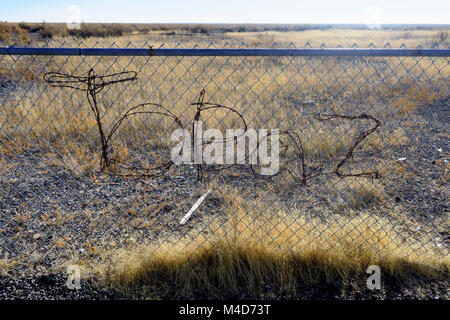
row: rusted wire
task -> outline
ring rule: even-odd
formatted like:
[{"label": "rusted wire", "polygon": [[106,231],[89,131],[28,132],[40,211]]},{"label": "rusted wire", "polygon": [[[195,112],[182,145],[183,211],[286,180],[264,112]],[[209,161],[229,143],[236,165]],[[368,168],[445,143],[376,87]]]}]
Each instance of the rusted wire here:
[{"label": "rusted wire", "polygon": [[[127,71],[100,76],[91,68],[85,76],[75,76],[57,72],[49,72],[44,75],[44,79],[53,87],[64,87],[86,92],[90,108],[95,117],[99,133],[102,152],[100,162],[101,171],[109,168],[114,160],[109,158],[109,152],[112,148],[111,139],[125,120],[136,115],[147,114],[154,114],[169,118],[180,128],[185,128],[180,118],[161,105],[154,103],[144,103],[131,107],[114,122],[109,133],[105,133],[101,115],[98,106],[97,95],[105,87],[113,84],[137,80],[137,73],[133,71]],[[381,125],[380,121],[369,115],[363,114],[355,116],[332,114],[314,114],[313,118],[321,122],[336,119],[356,120],[361,119],[371,120],[375,122],[374,126],[362,132],[347,152],[345,156],[338,164],[333,172],[339,177],[366,177],[379,178],[379,171],[374,171],[355,173],[342,173],[341,168],[351,158],[356,147],[369,135],[375,131]],[[279,154],[287,154],[289,146],[293,146],[298,157],[300,172],[300,177],[287,167],[281,168],[275,175],[283,171],[287,171],[295,181],[303,185],[307,185],[307,180],[324,173],[321,166],[312,167],[307,171],[305,151],[299,134],[295,131],[279,130],[280,137],[286,137],[291,143],[281,143],[284,150]],[[195,122],[202,120],[202,112],[217,109],[224,109],[236,114],[243,126],[242,136],[248,131],[248,125],[242,113],[235,109],[224,105],[205,101],[206,91],[202,89],[196,102],[189,104],[197,109],[191,125],[192,130],[191,143],[192,148],[195,148]],[[133,166],[119,163],[114,163],[116,167],[120,167],[124,171],[114,172],[118,175],[136,177],[158,177],[164,175],[175,164],[171,159],[161,165],[152,167]],[[197,179],[201,181],[204,169],[202,164],[197,164]],[[207,171],[220,171],[236,165],[232,164],[226,166],[216,167]],[[257,165],[251,164],[251,169],[254,175],[265,177],[257,172]],[[214,143],[226,143],[228,139],[223,137],[221,141],[214,141]],[[212,143],[212,141],[206,141],[202,139],[201,146]],[[232,139],[236,142],[239,137],[235,135]],[[245,156],[245,161],[249,160],[250,154]],[[268,132],[265,138],[269,138],[272,134]]]},{"label": "rusted wire", "polygon": [[326,121],[334,119],[344,119],[351,120],[366,119],[375,122],[374,126],[360,133],[352,146],[350,147],[345,156],[338,164],[334,172],[338,177],[369,177],[377,179],[381,176],[377,170],[373,171],[356,173],[342,173],[340,170],[345,163],[351,158],[356,147],[369,135],[376,131],[381,124],[379,120],[369,115],[365,114],[354,116],[345,115],[329,114],[318,114],[313,117],[319,121]]},{"label": "rusted wire", "polygon": [[[195,146],[195,134],[194,130],[195,122],[201,120],[201,113],[207,110],[216,109],[225,109],[237,114],[241,121],[244,127],[243,134],[242,132],[241,136],[247,132],[248,128],[247,124],[243,116],[240,112],[233,108],[223,105],[209,102],[205,102],[206,90],[202,89],[199,95],[197,102],[191,103],[191,106],[196,106],[196,111],[192,125],[192,133],[191,137],[192,141],[191,144],[193,149]],[[203,165],[197,163],[197,180],[202,180]],[[214,171],[223,170],[235,165],[225,166],[225,167],[218,168]],[[226,138],[219,141],[214,141],[214,143],[226,143],[227,139]],[[209,144],[212,142],[206,142],[202,140],[202,146]],[[239,136],[235,136],[232,138],[236,141]]]},{"label": "rusted wire", "polygon": [[[127,71],[100,76],[96,74],[92,67],[85,76],[77,76],[56,72],[49,72],[44,75],[44,79],[51,87],[62,87],[69,88],[86,92],[90,108],[94,115],[99,133],[101,146],[100,170],[105,172],[105,169],[110,168],[113,160],[109,158],[109,153],[111,146],[111,139],[124,120],[130,117],[142,114],[157,114],[169,117],[179,126],[182,126],[179,118],[161,105],[153,103],[145,103],[134,106],[127,110],[112,126],[109,133],[105,133],[101,115],[98,105],[97,94],[102,91],[104,87],[114,84],[119,83],[137,80],[137,73],[134,71]],[[173,165],[173,161],[169,161],[163,165],[151,168],[119,165],[121,167],[129,170],[141,172],[139,176],[153,176],[148,172],[157,171],[156,175],[162,174],[169,169]],[[144,110],[150,106],[154,107],[158,110]],[[120,173],[119,174],[128,176],[136,174],[126,174]]]}]

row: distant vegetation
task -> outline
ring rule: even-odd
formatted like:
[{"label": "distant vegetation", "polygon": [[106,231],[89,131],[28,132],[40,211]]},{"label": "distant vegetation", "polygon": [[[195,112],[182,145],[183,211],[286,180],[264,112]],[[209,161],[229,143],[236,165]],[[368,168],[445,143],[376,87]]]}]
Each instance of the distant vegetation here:
[{"label": "distant vegetation", "polygon": [[[312,30],[346,29],[361,30],[368,30],[367,25],[347,24],[338,25],[330,24],[168,24],[128,24],[106,23],[82,23],[80,29],[69,29],[65,23],[25,23],[27,22],[16,23],[0,22],[0,41],[7,43],[14,40],[18,43],[28,43],[31,41],[27,34],[34,34],[44,39],[73,36],[81,38],[96,37],[116,37],[128,34],[141,35],[157,31],[166,32],[167,35],[178,33],[205,34],[213,34],[243,32],[265,32],[269,31],[286,32],[294,32]],[[439,25],[382,25],[381,30],[428,30],[441,29],[447,26]],[[439,37],[446,40],[447,35],[443,34]]]}]

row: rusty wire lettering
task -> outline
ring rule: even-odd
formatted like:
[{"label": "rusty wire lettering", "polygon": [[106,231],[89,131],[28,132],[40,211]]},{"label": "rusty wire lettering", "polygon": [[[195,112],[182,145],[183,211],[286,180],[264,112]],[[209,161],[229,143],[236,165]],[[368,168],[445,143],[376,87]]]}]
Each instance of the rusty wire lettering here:
[{"label": "rusty wire lettering", "polygon": [[345,163],[351,158],[356,147],[369,135],[376,131],[381,124],[379,120],[369,115],[365,114],[354,116],[345,115],[329,114],[318,114],[313,117],[319,121],[326,121],[334,119],[342,119],[351,120],[366,119],[375,122],[374,126],[360,133],[354,143],[348,150],[345,156],[338,164],[334,172],[339,177],[369,177],[373,178],[378,179],[380,175],[377,170],[373,171],[356,173],[342,173],[340,170]]},{"label": "rusty wire lettering", "polygon": [[[100,111],[98,106],[97,95],[105,87],[113,84],[137,80],[137,73],[133,71],[127,71],[100,76],[91,68],[85,76],[75,76],[57,72],[49,72],[44,75],[44,79],[51,87],[64,87],[86,92],[90,108],[95,117],[100,139],[101,147],[100,171],[109,170],[114,159],[110,159],[109,154],[112,149],[111,140],[125,119],[141,114],[153,114],[168,117],[180,128],[186,128],[178,116],[160,104],[150,102],[139,104],[128,109],[115,121],[108,133],[105,132]],[[362,132],[348,150],[345,156],[337,165],[333,173],[340,177],[361,177],[380,178],[379,171],[374,171],[355,173],[343,173],[341,170],[344,164],[351,158],[356,147],[369,135],[376,131],[381,124],[379,120],[367,114],[356,115],[358,116],[333,114],[313,114],[314,119],[322,122],[334,119],[355,120],[363,119],[375,122],[374,126]],[[280,144],[284,150],[281,154],[286,154],[290,146],[293,147],[299,161],[300,173],[299,177],[288,168],[281,168],[276,175],[283,171],[287,171],[298,184],[306,185],[309,178],[332,173],[323,171],[321,166],[312,167],[307,170],[305,153],[300,135],[296,132],[291,130],[279,130],[279,136],[287,138],[288,142]],[[206,90],[202,89],[196,102],[190,103],[196,110],[193,120],[190,126],[192,131],[191,142],[191,147],[195,149],[195,122],[202,120],[202,112],[208,110],[223,109],[236,114],[243,126],[243,136],[248,130],[248,125],[242,113],[235,109],[224,105],[205,101]],[[115,164],[123,170],[115,173],[123,176],[142,177],[158,177],[165,174],[175,163],[170,159],[161,165],[153,167],[144,167],[129,165]],[[202,180],[204,169],[202,164],[196,164],[197,170],[197,180]],[[212,168],[207,171],[217,171],[226,169],[236,165],[232,164],[225,166]],[[257,165],[251,164],[251,169],[254,175],[264,177],[258,173]],[[221,141],[214,141],[214,143],[226,143],[228,139],[223,137]],[[201,145],[206,145],[213,142],[202,140]],[[250,155],[245,155],[245,161],[249,161]],[[266,134],[266,138],[272,136],[270,132]],[[237,141],[238,136],[233,136],[234,142]],[[259,140],[256,146],[259,147]]]}]

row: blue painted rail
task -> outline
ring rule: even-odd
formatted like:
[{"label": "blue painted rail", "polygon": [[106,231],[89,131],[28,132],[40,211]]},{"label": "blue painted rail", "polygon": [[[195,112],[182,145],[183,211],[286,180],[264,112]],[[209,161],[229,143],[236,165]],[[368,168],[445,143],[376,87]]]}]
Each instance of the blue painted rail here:
[{"label": "blue painted rail", "polygon": [[387,57],[450,57],[450,49],[369,49],[349,48],[327,49],[329,48],[313,49],[265,49],[261,48],[257,49],[192,49],[176,48],[172,49],[162,48],[155,49],[151,48],[43,48],[21,47],[0,47],[0,55],[37,55],[60,56],[252,56],[256,57],[267,56],[358,56]]}]

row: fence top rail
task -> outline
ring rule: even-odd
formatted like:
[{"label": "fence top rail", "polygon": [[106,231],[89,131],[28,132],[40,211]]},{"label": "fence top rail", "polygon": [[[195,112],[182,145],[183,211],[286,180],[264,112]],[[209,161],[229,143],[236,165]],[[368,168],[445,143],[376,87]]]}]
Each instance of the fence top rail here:
[{"label": "fence top rail", "polygon": [[156,49],[150,48],[44,48],[22,47],[0,47],[0,55],[23,55],[76,56],[257,56],[332,56],[336,57],[347,56],[397,57],[450,57],[450,49],[382,49],[338,48],[334,49],[324,48],[307,48],[303,49],[287,48],[278,48],[270,49],[266,48],[246,49],[208,49],[160,48]]}]

